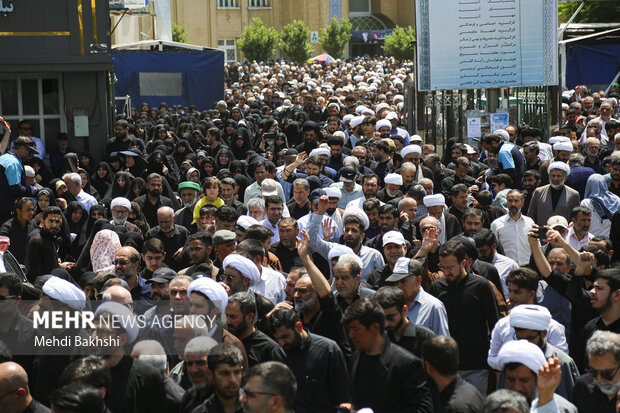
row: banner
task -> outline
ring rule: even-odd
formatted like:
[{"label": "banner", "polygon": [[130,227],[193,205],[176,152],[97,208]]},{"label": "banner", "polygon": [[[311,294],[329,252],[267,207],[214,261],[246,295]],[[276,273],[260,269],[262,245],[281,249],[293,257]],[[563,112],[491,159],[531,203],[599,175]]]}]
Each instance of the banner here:
[{"label": "banner", "polygon": [[440,90],[553,85],[558,84],[557,0],[416,0],[416,21],[418,48],[418,84],[420,90]]}]

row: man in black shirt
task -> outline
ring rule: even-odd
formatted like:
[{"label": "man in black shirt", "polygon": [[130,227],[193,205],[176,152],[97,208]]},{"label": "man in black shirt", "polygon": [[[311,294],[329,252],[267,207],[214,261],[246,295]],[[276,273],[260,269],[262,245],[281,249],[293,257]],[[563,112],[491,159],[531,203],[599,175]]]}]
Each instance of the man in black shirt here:
[{"label": "man in black shirt", "polygon": [[620,333],[620,298],[619,294],[620,286],[620,269],[608,269],[598,272],[595,276],[595,280],[590,293],[592,307],[600,313],[600,315],[586,323],[583,329],[580,345],[575,356],[575,361],[582,366],[585,361],[584,350],[586,347],[586,343],[596,330],[610,331],[617,334]]},{"label": "man in black shirt", "polygon": [[383,180],[388,173],[393,169],[393,162],[391,158],[391,149],[388,143],[383,140],[381,140],[374,144],[373,150],[373,154],[374,158],[378,163],[374,170],[380,181],[380,184],[383,184]]},{"label": "man in black shirt", "polygon": [[347,372],[347,365],[343,354],[335,342],[319,335],[311,333],[304,329],[299,317],[295,311],[285,308],[281,308],[273,312],[269,320],[273,337],[286,352],[286,358],[284,362],[294,372],[298,385],[294,410],[298,412],[329,412],[334,411],[336,406],[349,402],[351,395],[351,385]]},{"label": "man in black shirt", "polygon": [[[109,301],[99,306],[95,313],[95,329],[92,336],[101,339],[112,337],[119,340],[117,346],[115,340],[110,340],[110,345],[97,348],[98,352],[105,357],[111,371],[111,384],[105,397],[105,401],[110,410],[119,413],[151,413],[164,412],[167,406],[164,386],[162,378],[159,372],[149,365],[126,354],[123,347],[134,342],[138,335],[138,325],[133,313],[125,306],[117,302]],[[112,321],[121,319],[127,320],[126,328],[117,323]]]},{"label": "man in black shirt", "polygon": [[421,359],[400,347],[391,343],[385,335],[385,315],[378,304],[368,299],[360,299],[348,307],[343,318],[343,323],[348,330],[348,335],[357,350],[353,356],[350,373],[353,389],[352,405],[341,406],[350,410],[365,407],[372,408],[376,413],[403,411],[409,411],[421,413],[433,411],[432,399],[425,378]]},{"label": "man in black shirt", "polygon": [[173,207],[172,201],[168,198],[162,195],[163,185],[161,176],[155,172],[147,176],[146,185],[147,193],[136,198],[134,201],[139,204],[146,219],[151,228],[152,228],[158,225],[157,214],[158,209],[163,206]]},{"label": "man in black shirt", "polygon": [[214,347],[209,353],[207,360],[208,367],[207,374],[213,386],[214,393],[206,400],[192,411],[192,413],[222,413],[229,412],[240,413],[244,411],[239,400],[239,393],[242,377],[244,360],[241,351],[233,345],[228,343],[221,343]]},{"label": "man in black shirt", "polygon": [[60,231],[63,223],[62,212],[60,208],[55,206],[49,206],[43,213],[43,220],[40,228],[34,231],[29,238],[26,250],[26,264],[28,271],[28,279],[32,284],[36,278],[41,275],[48,274],[54,269],[60,267],[64,269],[73,268],[73,263],[64,262],[59,265],[56,243],[56,236]]},{"label": "man in black shirt", "polygon": [[104,148],[104,154],[107,160],[112,152],[118,152],[126,150],[130,148],[131,141],[131,137],[129,131],[129,124],[127,120],[121,119],[116,122],[115,127],[115,138],[111,140],[108,140]]},{"label": "man in black shirt", "polygon": [[475,184],[475,179],[468,175],[470,164],[470,160],[464,157],[459,157],[455,163],[455,173],[443,179],[441,183],[441,192],[445,197],[447,205],[452,205],[452,189],[455,185],[462,184],[468,188]]},{"label": "man in black shirt", "polygon": [[292,199],[287,203],[287,207],[292,218],[299,219],[310,212],[310,204],[308,199],[310,192],[309,182],[304,178],[297,178],[292,185]]},{"label": "man in black shirt", "polygon": [[588,341],[586,348],[589,364],[591,368],[590,372],[581,376],[575,384],[573,392],[573,402],[580,412],[616,412],[617,396],[620,385],[620,365],[618,361],[620,357],[620,335],[604,331],[596,331]]},{"label": "man in black shirt", "polygon": [[[422,352],[423,344],[430,338],[435,337],[435,333],[428,328],[413,324],[407,317],[408,306],[406,297],[404,293],[400,288],[393,286],[386,286],[379,289],[375,295],[374,299],[382,308],[386,318],[386,330],[388,334],[388,338],[394,343],[399,345],[418,357],[422,358]],[[397,282],[397,278],[401,279],[410,276],[407,274],[394,274],[395,277],[390,277],[391,282]]]},{"label": "man in black shirt", "polygon": [[4,222],[0,228],[0,235],[9,237],[11,242],[9,248],[9,250],[20,264],[25,264],[26,260],[26,248],[24,248],[27,242],[28,234],[37,228],[32,220],[34,216],[34,198],[19,198],[15,203],[15,208],[16,216]]},{"label": "man in black shirt", "polygon": [[257,364],[267,361],[284,361],[286,355],[280,346],[268,336],[256,328],[253,322],[256,312],[256,301],[253,294],[245,292],[239,292],[232,295],[228,298],[228,304],[226,308],[226,321],[229,332],[238,338],[244,345],[248,359],[248,364],[250,368]]},{"label": "man in black shirt", "polygon": [[162,241],[167,252],[164,259],[166,265],[176,271],[186,267],[190,260],[182,254],[183,248],[189,235],[189,231],[186,228],[179,225],[175,225],[174,220],[174,212],[172,208],[167,206],[161,206],[157,212],[157,217],[158,225],[150,229],[145,236],[145,240],[156,238]]},{"label": "man in black shirt", "polygon": [[431,380],[430,388],[433,396],[433,401],[436,411],[457,412],[482,412],[485,399],[481,393],[458,375],[459,361],[459,352],[458,345],[454,339],[446,336],[439,336],[428,339],[424,344],[422,350],[427,375]]},{"label": "man in black shirt", "polygon": [[50,409],[41,404],[33,398],[29,390],[28,377],[27,373],[22,366],[14,362],[5,362],[0,365],[0,391],[4,396],[2,402],[2,411],[9,411],[17,413],[49,413]]},{"label": "man in black shirt", "polygon": [[298,223],[294,218],[289,217],[287,218],[282,218],[278,224],[279,240],[277,243],[271,245],[270,252],[279,258],[283,273],[288,273],[291,268],[302,266],[303,264],[297,250],[297,245]]},{"label": "man in black shirt", "polygon": [[448,212],[456,217],[460,223],[463,221],[463,216],[464,212],[467,207],[468,197],[468,187],[463,184],[456,184],[450,189],[452,205],[448,210]]},{"label": "man in black shirt", "polygon": [[460,352],[461,368],[460,373],[462,377],[476,387],[481,393],[486,392],[488,380],[488,371],[487,358],[490,340],[490,333],[499,318],[499,312],[497,300],[493,289],[489,281],[466,271],[467,253],[466,247],[461,243],[453,240],[439,246],[439,254],[440,268],[444,271],[445,278],[436,279],[430,287],[430,293],[442,301],[448,314],[449,328],[451,335],[458,343]]}]

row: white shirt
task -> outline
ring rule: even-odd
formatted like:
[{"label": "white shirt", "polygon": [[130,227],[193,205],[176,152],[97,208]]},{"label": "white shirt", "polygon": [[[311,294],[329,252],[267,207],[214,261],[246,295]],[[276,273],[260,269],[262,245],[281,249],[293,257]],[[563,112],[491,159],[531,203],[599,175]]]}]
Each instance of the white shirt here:
[{"label": "white shirt", "polygon": [[[504,343],[515,340],[515,330],[510,325],[510,315],[499,320],[498,320],[492,332],[488,356],[487,362],[493,369],[500,370],[500,367],[498,363],[498,353]],[[558,348],[568,354],[568,346],[566,340],[564,326],[552,319],[547,332],[547,342]]]},{"label": "white shirt", "polygon": [[574,231],[574,226],[570,226],[565,236],[565,240],[574,248],[578,251],[583,247],[588,245],[590,240],[595,236],[589,232],[580,240],[578,240],[576,235]]},{"label": "white shirt", "polygon": [[587,199],[582,200],[580,205],[588,208],[592,211],[591,220],[591,225],[589,231],[589,233],[595,236],[601,236],[609,238],[611,229],[611,221],[608,219],[601,220],[601,218],[596,211],[592,202],[591,199],[585,198]]},{"label": "white shirt", "polygon": [[531,250],[527,238],[527,234],[534,222],[531,218],[521,214],[520,218],[516,221],[511,218],[508,214],[498,218],[492,222],[490,228],[503,247],[505,255],[515,261],[522,266],[526,265],[530,262]]},{"label": "white shirt", "polygon": [[86,210],[88,214],[89,212],[91,207],[95,205],[97,205],[97,200],[91,195],[82,190],[81,190],[79,194],[76,196],[77,201],[81,203],[84,207]]},{"label": "white shirt", "polygon": [[286,280],[282,274],[266,266],[262,266],[261,277],[261,281],[250,288],[253,291],[262,295],[270,300],[275,305],[286,299],[284,289],[286,285]]},{"label": "white shirt", "polygon": [[279,234],[278,225],[279,221],[274,225],[272,227],[272,225],[268,218],[265,218],[260,224],[271,230],[274,234],[271,239],[271,243],[272,245],[278,242],[279,242]]},{"label": "white shirt", "polygon": [[508,297],[509,294],[507,285],[505,280],[508,274],[514,269],[519,268],[519,264],[513,260],[499,253],[495,253],[492,263],[498,271],[501,281],[503,289],[504,297]]}]

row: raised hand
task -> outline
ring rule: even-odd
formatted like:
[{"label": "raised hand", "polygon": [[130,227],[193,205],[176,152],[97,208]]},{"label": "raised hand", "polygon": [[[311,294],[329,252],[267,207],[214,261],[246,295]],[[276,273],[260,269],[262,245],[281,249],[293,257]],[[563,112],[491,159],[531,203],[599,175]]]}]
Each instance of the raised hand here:
[{"label": "raised hand", "polygon": [[330,218],[326,218],[328,219],[323,220],[322,225],[323,234],[323,238],[325,241],[329,241],[333,236],[335,232],[335,227],[333,224],[333,220]]},{"label": "raised hand", "polygon": [[309,250],[309,236],[307,232],[308,231],[301,229],[300,233],[302,237],[298,238],[297,247],[298,252],[299,256],[303,259],[308,256]]}]

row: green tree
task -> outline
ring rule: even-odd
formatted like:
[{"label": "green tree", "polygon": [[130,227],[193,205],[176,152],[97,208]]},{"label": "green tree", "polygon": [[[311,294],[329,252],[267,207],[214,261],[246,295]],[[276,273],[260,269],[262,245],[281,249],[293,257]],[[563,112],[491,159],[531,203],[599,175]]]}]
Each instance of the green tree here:
[{"label": "green tree", "polygon": [[311,45],[307,41],[310,34],[309,30],[305,25],[303,21],[294,20],[293,23],[286,25],[281,32],[279,46],[284,55],[285,55],[290,59],[297,62],[305,62],[311,55],[313,50]]},{"label": "green tree", "polygon": [[[620,4],[614,0],[612,1],[605,1],[587,2],[573,21],[575,23],[610,23],[620,21]],[[558,4],[559,19],[560,23],[566,23],[577,9],[582,2],[572,1],[570,2]]]},{"label": "green tree", "polygon": [[415,40],[415,34],[413,28],[410,26],[405,28],[403,27],[396,26],[391,35],[386,36],[384,39],[384,44],[382,47],[385,52],[398,60],[409,60],[413,59],[414,49],[412,42]]},{"label": "green tree", "polygon": [[321,38],[319,41],[324,51],[334,58],[339,58],[343,56],[345,47],[351,37],[352,25],[348,19],[344,19],[339,23],[337,19],[333,17],[330,26],[321,30]]},{"label": "green tree", "polygon": [[187,43],[188,39],[188,34],[185,26],[183,25],[178,25],[174,23],[172,23],[172,38],[174,42],[183,43]]},{"label": "green tree", "polygon": [[245,28],[238,43],[241,50],[249,61],[265,61],[269,59],[273,56],[278,39],[278,32],[272,27],[267,27],[260,18],[254,18],[251,25]]}]

